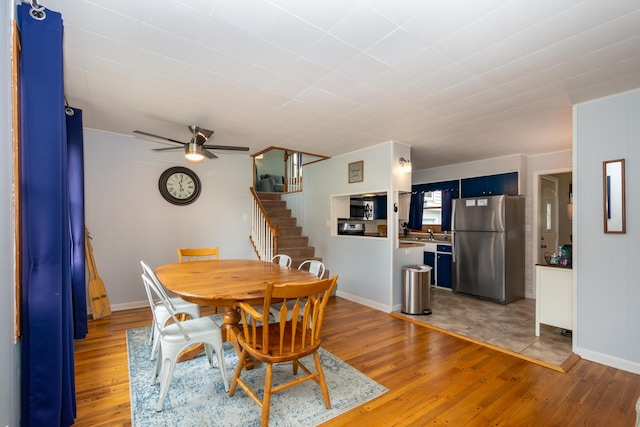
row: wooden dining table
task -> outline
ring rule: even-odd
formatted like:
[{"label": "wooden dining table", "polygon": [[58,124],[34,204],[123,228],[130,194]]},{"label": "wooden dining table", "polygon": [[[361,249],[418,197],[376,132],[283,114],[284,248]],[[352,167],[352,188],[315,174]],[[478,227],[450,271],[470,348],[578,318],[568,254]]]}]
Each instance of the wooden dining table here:
[{"label": "wooden dining table", "polygon": [[269,283],[280,284],[298,282],[308,282],[320,280],[317,276],[306,271],[286,267],[272,262],[242,259],[218,259],[220,260],[198,261],[168,264],[160,266],[155,270],[156,275],[168,290],[188,301],[207,306],[219,306],[224,308],[222,331],[224,340],[232,343],[239,354],[239,349],[236,338],[239,332],[240,313],[236,303],[245,302],[259,306],[263,304],[267,285]]}]

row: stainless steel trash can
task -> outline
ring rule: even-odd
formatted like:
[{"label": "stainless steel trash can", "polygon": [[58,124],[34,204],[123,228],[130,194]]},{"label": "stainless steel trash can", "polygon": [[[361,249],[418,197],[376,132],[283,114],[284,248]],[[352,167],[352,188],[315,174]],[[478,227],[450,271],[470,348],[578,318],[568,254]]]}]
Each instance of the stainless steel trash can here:
[{"label": "stainless steel trash can", "polygon": [[431,314],[430,300],[431,266],[423,265],[409,265],[402,268],[403,280],[403,291],[401,311],[407,314]]}]

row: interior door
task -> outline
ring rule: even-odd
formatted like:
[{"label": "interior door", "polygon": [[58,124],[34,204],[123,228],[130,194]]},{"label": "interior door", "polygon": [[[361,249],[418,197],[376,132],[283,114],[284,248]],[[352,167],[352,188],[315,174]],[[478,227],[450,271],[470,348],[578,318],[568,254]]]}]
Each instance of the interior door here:
[{"label": "interior door", "polygon": [[557,251],[558,245],[558,179],[551,176],[540,176],[540,189],[539,212],[538,216],[539,220],[538,247],[539,247],[538,256],[538,263],[545,264],[544,255],[546,251],[551,254]]}]

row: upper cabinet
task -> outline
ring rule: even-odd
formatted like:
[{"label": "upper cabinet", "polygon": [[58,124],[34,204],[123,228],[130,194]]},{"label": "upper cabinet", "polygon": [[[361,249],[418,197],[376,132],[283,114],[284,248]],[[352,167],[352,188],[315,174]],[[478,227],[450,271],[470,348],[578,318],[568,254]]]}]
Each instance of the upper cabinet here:
[{"label": "upper cabinet", "polygon": [[461,198],[486,196],[493,195],[518,195],[518,172],[513,172],[501,174],[461,179]]},{"label": "upper cabinet", "polygon": [[382,196],[375,196],[373,200],[374,201],[373,210],[373,219],[387,219],[387,196],[386,195]]}]

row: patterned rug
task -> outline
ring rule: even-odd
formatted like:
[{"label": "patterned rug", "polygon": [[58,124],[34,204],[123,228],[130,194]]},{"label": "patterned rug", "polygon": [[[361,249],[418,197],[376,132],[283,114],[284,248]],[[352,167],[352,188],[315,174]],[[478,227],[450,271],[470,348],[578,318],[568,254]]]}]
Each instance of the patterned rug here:
[{"label": "patterned rug", "polygon": [[[133,427],[172,426],[259,426],[261,409],[239,386],[232,398],[224,390],[216,358],[211,369],[204,354],[176,365],[172,382],[162,412],[157,412],[155,408],[159,393],[159,381],[153,387],[150,380],[156,363],[149,360],[150,349],[148,345],[149,327],[127,329],[127,340],[132,422]],[[331,400],[332,409],[326,410],[320,390],[315,382],[309,381],[271,395],[270,426],[315,426],[381,395],[388,390],[327,351],[320,349],[320,355]],[[243,377],[258,394],[262,396],[265,367],[242,373]],[[230,381],[238,359],[233,347],[225,342],[225,362]],[[274,366],[274,384],[279,384],[292,375],[291,363]],[[314,366],[312,356],[302,359],[311,370]]]}]

